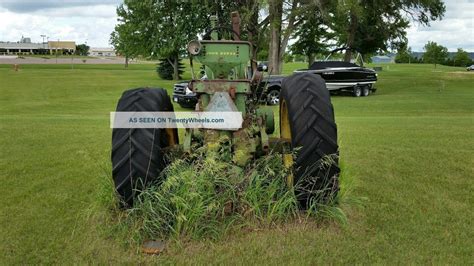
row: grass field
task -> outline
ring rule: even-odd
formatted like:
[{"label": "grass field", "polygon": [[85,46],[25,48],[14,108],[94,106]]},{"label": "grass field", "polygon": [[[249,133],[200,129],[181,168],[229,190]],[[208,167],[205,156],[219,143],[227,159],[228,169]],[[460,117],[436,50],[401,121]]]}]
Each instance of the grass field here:
[{"label": "grass field", "polygon": [[[19,72],[14,72],[9,65],[0,65],[0,195],[0,264],[49,264],[96,263],[103,264],[152,262],[156,263],[237,264],[254,264],[379,263],[470,264],[474,262],[474,211],[474,73],[468,73],[462,68],[425,65],[386,65],[379,75],[378,92],[367,98],[333,97],[340,142],[340,154],[348,176],[355,184],[353,196],[369,198],[363,207],[343,206],[349,220],[348,226],[331,223],[315,225],[294,223],[278,228],[232,235],[218,242],[191,243],[170,248],[165,254],[155,257],[142,255],[111,236],[100,217],[107,212],[99,208],[91,208],[105,179],[110,178],[110,156],[111,130],[109,126],[109,112],[113,110],[123,90],[139,86],[164,87],[171,92],[173,81],[158,81],[152,65],[131,65],[127,71],[120,65],[79,65],[72,71],[68,65],[24,65]],[[304,65],[289,64],[285,66],[286,74]]]}]

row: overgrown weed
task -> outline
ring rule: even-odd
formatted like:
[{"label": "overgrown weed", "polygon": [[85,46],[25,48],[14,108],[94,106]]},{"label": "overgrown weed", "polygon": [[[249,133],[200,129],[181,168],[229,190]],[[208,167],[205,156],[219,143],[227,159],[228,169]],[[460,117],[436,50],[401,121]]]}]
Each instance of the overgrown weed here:
[{"label": "overgrown weed", "polygon": [[[313,220],[317,222],[329,220],[333,220],[343,225],[347,224],[347,217],[339,204],[344,203],[361,203],[356,200],[350,200],[350,183],[342,185],[338,195],[332,194],[338,191],[327,187],[332,185],[329,177],[324,180],[327,184],[314,193],[312,199],[303,211],[298,199],[299,182],[293,188],[287,185],[286,180],[289,170],[283,166],[280,154],[271,153],[256,160],[243,169],[239,168],[220,157],[208,154],[204,148],[199,148],[191,155],[175,159],[161,174],[159,179],[138,194],[133,208],[120,210],[113,192],[112,182],[104,182],[98,201],[109,210],[110,215],[108,220],[111,227],[108,233],[118,234],[127,239],[126,242],[141,243],[148,239],[169,239],[178,243],[187,240],[216,240],[229,233],[244,228],[251,230],[272,227],[296,220],[301,221]],[[324,159],[319,165],[331,163],[332,157]],[[305,181],[316,177],[307,176]]]}]

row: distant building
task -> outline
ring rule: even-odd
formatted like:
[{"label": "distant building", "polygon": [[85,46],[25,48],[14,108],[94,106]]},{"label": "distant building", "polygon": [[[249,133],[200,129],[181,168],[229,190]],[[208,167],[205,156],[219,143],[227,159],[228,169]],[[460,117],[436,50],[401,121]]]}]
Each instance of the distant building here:
[{"label": "distant building", "polygon": [[16,42],[4,42],[0,41],[0,55],[12,55],[41,54],[53,54],[57,53],[62,54],[71,54],[75,53],[76,45],[74,41],[50,41],[43,43],[32,43],[30,38],[26,37],[22,37],[20,41]]},{"label": "distant building", "polygon": [[371,57],[372,63],[394,63],[395,61],[395,57],[393,56],[382,55],[379,55]]},{"label": "distant building", "polygon": [[75,42],[73,41],[48,41],[48,48],[50,51],[54,51],[59,50],[66,54],[72,54],[75,52],[76,46]]},{"label": "distant building", "polygon": [[116,55],[116,53],[114,49],[112,48],[90,48],[89,51],[89,56],[102,57],[115,57]]}]

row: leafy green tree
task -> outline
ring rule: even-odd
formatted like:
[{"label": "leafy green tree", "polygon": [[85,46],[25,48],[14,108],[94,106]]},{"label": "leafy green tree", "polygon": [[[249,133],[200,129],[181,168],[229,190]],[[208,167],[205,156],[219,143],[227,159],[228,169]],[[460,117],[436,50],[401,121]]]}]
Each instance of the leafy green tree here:
[{"label": "leafy green tree", "polygon": [[[352,0],[345,1],[329,1],[328,8],[328,12],[333,15],[329,18],[333,21],[333,29],[338,35],[337,40],[339,45],[351,47],[359,51],[363,54],[369,54],[387,50],[396,47],[406,41],[406,31],[411,21],[415,21],[424,25],[429,25],[430,21],[442,18],[445,11],[445,6],[442,0],[408,0],[394,1],[376,0],[372,1]],[[344,60],[349,61],[352,55],[351,51],[347,50]]]},{"label": "leafy green tree", "polygon": [[425,52],[423,55],[423,62],[426,63],[430,63],[434,64],[436,69],[437,64],[439,64],[443,63],[446,59],[448,55],[448,51],[447,48],[434,42],[429,41],[424,47]]},{"label": "leafy green tree", "polygon": [[119,24],[112,35],[112,41],[118,51],[126,52],[126,56],[141,56],[154,59],[161,58],[166,58],[173,67],[173,75],[174,79],[179,79],[179,55],[184,53],[187,43],[196,38],[197,34],[203,31],[209,23],[207,9],[198,1],[148,0],[126,0],[117,9],[117,13],[119,20]]},{"label": "leafy green tree", "polygon": [[398,63],[410,63],[413,61],[412,52],[410,47],[408,47],[407,43],[402,43],[399,48],[397,54],[395,58],[395,62]]},{"label": "leafy green tree", "polygon": [[293,62],[294,60],[294,56],[290,53],[285,53],[284,56],[284,62],[286,63]]},{"label": "leafy green tree", "polygon": [[[171,65],[167,59],[162,59],[157,66],[157,73],[159,77],[165,80],[173,80],[174,76],[174,69],[173,65]],[[178,78],[181,79],[181,76],[184,72],[184,64],[183,64],[181,59],[179,59],[178,64]]]},{"label": "leafy green tree", "polygon": [[90,47],[85,44],[78,44],[80,45],[76,45],[76,47],[75,54],[78,55],[83,56],[87,56],[89,51]]},{"label": "leafy green tree", "polygon": [[330,39],[334,37],[334,34],[329,31],[327,25],[325,25],[321,13],[310,9],[302,15],[302,22],[293,34],[293,38],[297,40],[291,45],[291,49],[292,53],[297,54],[301,54],[306,56],[308,61],[308,68],[314,61],[315,55],[327,52],[329,47],[328,42]]},{"label": "leafy green tree", "polygon": [[133,28],[133,24],[129,23],[125,23],[125,21],[119,18],[119,24],[115,25],[115,30],[111,33],[110,42],[113,45],[116,52],[118,54],[125,57],[125,66],[127,69],[129,60],[136,57],[141,54],[139,47],[141,47],[140,41],[140,37],[138,36],[139,32],[136,32]]},{"label": "leafy green tree", "polygon": [[458,48],[456,53],[453,59],[454,62],[453,63],[454,66],[461,66],[465,67],[471,64],[472,62],[472,61],[468,53],[461,48]]},{"label": "leafy green tree", "polygon": [[[127,57],[135,57],[140,56],[153,59],[166,58],[174,68],[175,79],[179,77],[178,64],[179,55],[186,54],[185,47],[190,40],[196,39],[197,35],[210,30],[209,15],[218,15],[218,26],[230,27],[230,11],[239,11],[241,19],[241,39],[250,41],[255,44],[262,43],[259,37],[261,28],[268,24],[268,20],[259,21],[259,13],[261,6],[265,1],[259,0],[243,0],[233,1],[211,0],[202,1],[194,0],[185,1],[167,0],[126,0],[117,9],[117,13],[119,22],[111,36],[111,42],[116,50]],[[255,46],[252,50],[254,60],[256,58],[258,49]],[[251,61],[255,67],[256,60]]]}]

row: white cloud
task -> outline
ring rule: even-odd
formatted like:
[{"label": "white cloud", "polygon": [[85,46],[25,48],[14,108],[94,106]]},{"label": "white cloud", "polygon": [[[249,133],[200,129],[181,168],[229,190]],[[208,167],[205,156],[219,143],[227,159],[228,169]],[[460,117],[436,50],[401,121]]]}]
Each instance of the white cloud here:
[{"label": "white cloud", "polygon": [[30,13],[30,14],[42,16],[53,17],[61,17],[65,18],[74,17],[85,17],[86,20],[88,16],[89,17],[94,18],[116,18],[116,10],[115,6],[111,5],[97,5],[93,6],[79,7],[57,8],[54,8],[38,10],[34,12]]},{"label": "white cloud", "polygon": [[109,46],[110,33],[112,32],[117,21],[115,11],[116,5],[94,5],[92,6],[79,6],[47,8],[25,13],[12,12],[0,6],[0,37],[0,41],[16,41],[20,40],[21,36],[30,37],[33,42],[41,42],[43,34],[49,37],[50,40],[72,40],[79,44],[87,41],[88,45],[96,47],[105,47]]},{"label": "white cloud", "polygon": [[53,8],[58,8],[79,7],[101,5],[116,5],[122,2],[122,0],[103,0],[99,1],[93,0],[0,0],[0,6],[13,12],[21,13],[25,13],[48,9]]},{"label": "white cloud", "polygon": [[448,48],[449,51],[456,51],[458,47],[474,53],[474,1],[470,0],[446,0],[446,13],[441,21],[435,21],[430,23],[430,27],[425,27],[415,24],[410,27],[407,32],[409,43],[413,51],[423,51],[423,46],[429,41],[433,41]]}]

